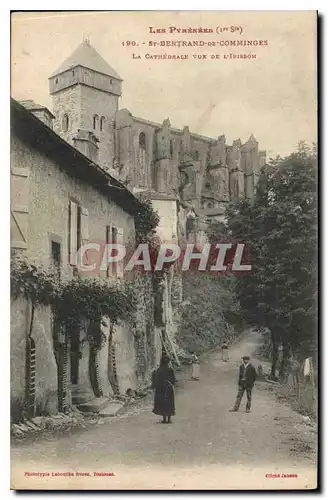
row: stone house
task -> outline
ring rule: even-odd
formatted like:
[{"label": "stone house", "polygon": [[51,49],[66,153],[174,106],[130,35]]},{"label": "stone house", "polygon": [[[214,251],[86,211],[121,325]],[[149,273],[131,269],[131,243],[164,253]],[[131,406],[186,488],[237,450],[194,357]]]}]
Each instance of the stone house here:
[{"label": "stone house", "polygon": [[[141,208],[139,201],[127,188],[86,156],[60,137],[52,128],[53,115],[46,109],[27,101],[22,105],[12,99],[11,104],[11,247],[24,255],[29,262],[46,267],[56,265],[64,278],[72,277],[76,269],[74,255],[80,244],[90,241],[109,242],[115,237],[117,242],[127,245],[135,245],[135,230],[134,213]],[[26,339],[30,313],[29,305],[24,299],[12,300],[11,309],[11,391],[13,404],[19,405],[26,396],[26,365],[29,355],[34,362],[35,404],[43,411],[55,411],[57,406],[58,373],[54,351],[52,315],[49,307],[41,306],[37,308],[32,336],[34,344],[33,353],[28,349]],[[112,353],[102,349],[99,355],[99,371],[104,396],[113,393],[108,376],[109,354],[114,362],[120,392],[124,394],[127,389],[136,389],[158,361],[161,353],[160,337],[154,328],[153,293],[150,276],[144,285],[145,289],[140,302],[141,317],[135,328],[148,333],[136,342],[135,333],[129,325],[121,325],[115,329]],[[77,340],[80,351],[78,359],[71,348],[68,354],[67,380],[73,391],[73,397],[81,403],[95,398],[90,382],[88,366],[89,346],[85,339],[85,332],[81,331]],[[115,275],[123,277],[123,266],[116,266]],[[152,354],[139,360],[140,355],[150,350]],[[108,336],[109,327],[103,326],[103,332]],[[105,277],[109,271],[104,270],[98,272]],[[142,369],[138,368],[138,363],[143,365]]]}]

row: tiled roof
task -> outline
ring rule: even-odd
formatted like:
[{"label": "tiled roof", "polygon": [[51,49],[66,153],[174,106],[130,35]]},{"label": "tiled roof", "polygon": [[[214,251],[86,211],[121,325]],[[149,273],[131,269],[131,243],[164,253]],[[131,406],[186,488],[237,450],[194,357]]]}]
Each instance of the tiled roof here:
[{"label": "tiled roof", "polygon": [[122,80],[118,74],[105,60],[90,44],[88,40],[84,40],[77,48],[61,65],[52,75],[53,76],[57,75],[77,66],[82,66],[100,73]]},{"label": "tiled roof", "polygon": [[32,100],[31,99],[27,100],[22,100],[18,102],[26,109],[30,111],[39,111],[44,110],[54,118],[56,118],[55,117],[48,108],[42,105],[36,103]]}]

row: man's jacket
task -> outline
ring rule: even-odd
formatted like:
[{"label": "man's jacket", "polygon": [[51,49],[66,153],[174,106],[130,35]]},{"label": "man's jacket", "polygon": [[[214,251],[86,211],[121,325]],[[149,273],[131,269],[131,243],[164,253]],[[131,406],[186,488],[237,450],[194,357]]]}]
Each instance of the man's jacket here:
[{"label": "man's jacket", "polygon": [[239,385],[244,385],[248,387],[253,387],[257,377],[256,371],[253,365],[249,363],[245,368],[245,364],[240,365],[239,374]]}]

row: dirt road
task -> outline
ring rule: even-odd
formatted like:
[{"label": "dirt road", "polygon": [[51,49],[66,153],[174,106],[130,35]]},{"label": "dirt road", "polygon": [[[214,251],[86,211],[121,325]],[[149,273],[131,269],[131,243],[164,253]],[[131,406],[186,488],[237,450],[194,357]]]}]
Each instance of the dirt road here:
[{"label": "dirt road", "polygon": [[[180,377],[180,385],[176,393],[176,404],[177,414],[172,425],[162,425],[151,412],[152,404],[149,398],[129,408],[125,414],[103,421],[88,430],[12,448],[12,486],[19,488],[64,489],[274,489],[316,488],[316,469],[315,465],[316,435],[315,428],[287,405],[279,403],[266,382],[257,382],[253,392],[253,402],[251,414],[245,413],[245,399],[238,413],[230,413],[237,391],[237,373],[241,355],[254,352],[257,336],[250,334],[230,349],[230,360],[226,363],[222,362],[219,353],[212,354],[201,362],[201,381],[191,381],[187,373]],[[26,472],[51,474],[45,477],[25,476]],[[55,472],[70,475],[54,476]],[[104,477],[94,473],[108,473]],[[283,477],[283,475],[297,475],[297,477]],[[252,361],[256,367],[258,360]]]}]

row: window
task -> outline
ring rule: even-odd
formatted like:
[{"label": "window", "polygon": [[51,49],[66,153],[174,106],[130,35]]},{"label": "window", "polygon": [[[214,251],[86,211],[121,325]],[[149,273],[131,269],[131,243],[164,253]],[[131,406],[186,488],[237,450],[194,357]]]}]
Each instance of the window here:
[{"label": "window", "polygon": [[197,149],[194,154],[196,160],[199,160],[199,152]]},{"label": "window", "polygon": [[112,84],[112,79],[110,79],[110,84]]},{"label": "window", "polygon": [[75,75],[75,71],[73,69],[72,74],[73,78]]},{"label": "window", "polygon": [[96,130],[97,130],[98,126],[99,119],[98,115],[94,115],[93,118],[93,129]]},{"label": "window", "polygon": [[103,131],[104,130],[105,122],[105,118],[103,115],[100,120],[100,131]]},{"label": "window", "polygon": [[[115,256],[117,251],[107,246],[107,262],[106,275],[107,277],[112,276],[117,276],[117,262],[113,262],[109,263],[108,262],[109,257],[111,257]],[[106,227],[106,244],[109,245],[113,244],[113,245],[118,243],[117,234],[117,228],[110,225]]]},{"label": "window", "polygon": [[144,132],[141,132],[139,136],[139,167],[141,170],[142,174],[145,173],[146,161],[146,136]]},{"label": "window", "polygon": [[74,201],[70,201],[69,206],[69,237],[68,241],[69,247],[69,265],[76,266],[81,264],[80,259],[78,262],[76,257],[83,258],[82,264],[88,265],[88,249],[80,256],[77,255],[78,251],[82,245],[86,245],[89,241],[89,214],[88,209],[84,208],[80,206]]},{"label": "window", "polygon": [[61,247],[60,243],[53,241],[51,241],[51,255],[53,263],[58,266],[59,264],[60,266],[61,258]]},{"label": "window", "polygon": [[58,84],[58,78],[55,79],[55,84]]},{"label": "window", "polygon": [[69,118],[67,113],[65,113],[63,117],[62,124],[62,128],[64,132],[67,132],[69,128]]},{"label": "window", "polygon": [[170,156],[171,160],[173,158],[174,150],[174,145],[173,140],[170,140]]},{"label": "window", "polygon": [[[108,264],[109,257],[113,257],[117,256],[120,251],[120,246],[124,245],[124,235],[123,228],[119,228],[114,226],[108,225],[106,228],[106,235],[107,255],[107,260],[106,277],[116,277],[120,278],[124,276],[124,259],[122,258],[116,262],[112,262]],[[119,248],[110,248],[109,245],[119,245]]]},{"label": "window", "polygon": [[146,150],[146,137],[144,132],[141,132],[139,136],[139,148],[142,149]]},{"label": "window", "polygon": [[109,252],[108,245],[110,244],[111,236],[111,230],[110,226],[106,226],[106,252],[107,256],[106,271],[106,277],[108,278],[110,275],[110,271],[108,262]]},{"label": "window", "polygon": [[[112,244],[116,244],[118,243],[117,236],[117,228],[113,227],[112,228],[111,234]],[[117,262],[113,262],[112,265],[112,275],[116,277],[117,275]],[[116,249],[113,253],[114,255],[112,256],[116,255],[117,251]]]},{"label": "window", "polygon": [[77,203],[70,201],[69,206],[69,264],[73,266],[77,265],[76,259],[76,255],[81,243],[81,210]]},{"label": "window", "polygon": [[54,266],[59,275],[60,275],[61,255],[61,247],[60,243],[52,240],[51,243],[51,257],[52,263]]}]

